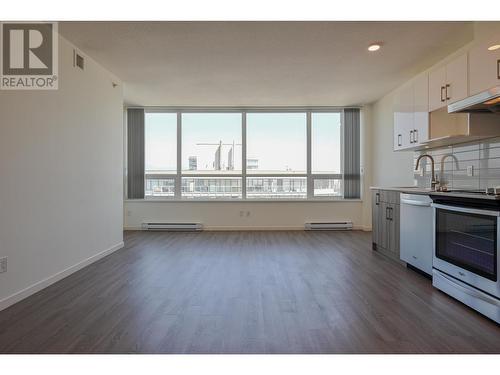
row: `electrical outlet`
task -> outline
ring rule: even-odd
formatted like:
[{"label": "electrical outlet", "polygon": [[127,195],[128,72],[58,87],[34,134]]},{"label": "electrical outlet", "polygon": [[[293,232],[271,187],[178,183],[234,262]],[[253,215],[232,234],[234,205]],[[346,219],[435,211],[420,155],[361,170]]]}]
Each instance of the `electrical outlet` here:
[{"label": "electrical outlet", "polygon": [[242,217],[244,216],[244,211],[240,210],[242,211],[239,211],[239,216]]},{"label": "electrical outlet", "polygon": [[0,258],[0,273],[8,272],[7,271],[7,257],[2,257],[4,258]]},{"label": "electrical outlet", "polygon": [[474,174],[473,166],[471,165],[472,166],[468,166],[467,169],[467,176],[472,177]]}]

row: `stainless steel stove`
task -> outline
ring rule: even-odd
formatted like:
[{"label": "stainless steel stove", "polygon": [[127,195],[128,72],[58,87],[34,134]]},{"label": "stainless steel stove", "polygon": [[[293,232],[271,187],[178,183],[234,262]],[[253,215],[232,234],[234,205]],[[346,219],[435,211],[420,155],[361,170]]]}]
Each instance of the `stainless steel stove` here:
[{"label": "stainless steel stove", "polygon": [[433,285],[437,288],[457,299],[500,324],[500,283],[498,274],[500,267],[499,249],[500,227],[500,197],[497,189],[489,191],[456,190],[443,192],[431,192],[430,196],[433,201],[434,224],[433,255]]}]

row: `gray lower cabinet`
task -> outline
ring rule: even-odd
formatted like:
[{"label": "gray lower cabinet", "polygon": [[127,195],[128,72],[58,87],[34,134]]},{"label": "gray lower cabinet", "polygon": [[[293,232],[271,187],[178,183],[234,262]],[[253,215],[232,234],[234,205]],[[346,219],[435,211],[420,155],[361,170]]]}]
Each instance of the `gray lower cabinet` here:
[{"label": "gray lower cabinet", "polygon": [[400,215],[399,192],[395,191],[379,190],[372,190],[372,237],[373,249],[399,261],[400,256],[399,252],[400,246],[399,230],[400,220]]}]

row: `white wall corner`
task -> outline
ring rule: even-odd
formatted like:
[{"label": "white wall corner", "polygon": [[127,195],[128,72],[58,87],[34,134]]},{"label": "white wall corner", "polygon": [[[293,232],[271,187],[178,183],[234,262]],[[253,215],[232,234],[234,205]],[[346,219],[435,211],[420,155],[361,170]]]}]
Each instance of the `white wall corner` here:
[{"label": "white wall corner", "polygon": [[0,301],[0,311],[5,309],[40,291],[87,266],[124,247],[124,242],[122,241],[80,262],[46,278],[19,291],[1,300]]}]

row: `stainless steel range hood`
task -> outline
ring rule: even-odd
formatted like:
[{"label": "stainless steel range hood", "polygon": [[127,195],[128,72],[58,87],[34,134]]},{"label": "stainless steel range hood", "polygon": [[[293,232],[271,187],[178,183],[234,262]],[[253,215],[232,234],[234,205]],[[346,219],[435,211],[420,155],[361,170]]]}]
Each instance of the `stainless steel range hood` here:
[{"label": "stainless steel range hood", "polygon": [[456,102],[448,105],[448,113],[454,113],[465,112],[469,113],[478,112],[489,112],[500,113],[500,86],[497,86],[490,89]]}]

